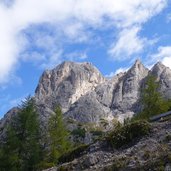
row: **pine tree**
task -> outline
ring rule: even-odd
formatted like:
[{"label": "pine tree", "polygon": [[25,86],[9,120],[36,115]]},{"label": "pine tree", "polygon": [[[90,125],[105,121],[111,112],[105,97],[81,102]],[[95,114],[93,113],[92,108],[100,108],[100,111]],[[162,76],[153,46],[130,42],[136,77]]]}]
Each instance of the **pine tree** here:
[{"label": "pine tree", "polygon": [[21,160],[21,166],[22,170],[29,171],[36,170],[37,164],[39,163],[40,159],[40,136],[39,127],[38,114],[37,114],[34,100],[32,98],[28,97],[22,104],[21,106],[21,110],[18,114],[15,120],[15,128],[19,142],[19,156]]},{"label": "pine tree", "polygon": [[169,108],[168,101],[167,101],[163,98],[161,94],[158,90],[159,90],[159,83],[156,82],[156,78],[154,76],[150,75],[147,79],[145,88],[142,90],[141,95],[142,111],[134,118],[139,118],[148,119],[152,116],[168,111]]},{"label": "pine tree", "polygon": [[57,161],[60,156],[68,150],[71,146],[69,139],[69,133],[66,128],[65,124],[63,120],[63,115],[60,107],[58,106],[55,110],[55,114],[51,116],[51,118],[49,120],[49,127],[50,145],[50,161],[56,164]]},{"label": "pine tree", "polygon": [[18,151],[19,142],[15,132],[11,125],[7,128],[5,141],[0,145],[0,171],[19,171],[21,170],[19,166],[20,166],[20,163]]},{"label": "pine tree", "polygon": [[33,171],[37,170],[37,167],[40,161],[40,135],[39,128],[38,113],[37,115],[35,104],[33,99],[29,97],[21,104],[20,110],[14,118],[14,119],[9,126],[6,133],[6,137],[4,143],[0,145],[0,171]]}]

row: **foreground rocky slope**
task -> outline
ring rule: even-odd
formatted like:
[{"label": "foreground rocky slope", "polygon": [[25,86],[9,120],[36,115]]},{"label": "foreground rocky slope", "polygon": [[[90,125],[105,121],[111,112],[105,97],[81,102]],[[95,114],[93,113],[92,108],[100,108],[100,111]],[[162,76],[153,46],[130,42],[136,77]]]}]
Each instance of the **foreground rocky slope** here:
[{"label": "foreground rocky slope", "polygon": [[77,157],[69,162],[63,163],[57,167],[52,168],[45,171],[57,171],[55,170],[62,171],[79,171],[81,170],[90,171],[137,171],[142,170],[163,171],[170,168],[171,170],[171,121],[166,121],[161,123],[151,123],[152,129],[149,135],[142,138],[143,139],[135,140],[131,143],[118,149],[113,148],[108,145],[107,141],[99,141],[91,145],[83,152]]},{"label": "foreground rocky slope", "polygon": [[[160,62],[155,65],[150,72],[138,59],[135,63],[127,72],[116,75],[112,78],[106,78],[90,63],[84,62],[86,63],[65,62],[59,65],[52,70],[48,70],[43,73],[41,77],[34,96],[39,114],[42,130],[46,129],[47,122],[53,111],[56,105],[60,105],[64,114],[64,117],[74,121],[76,123],[86,123],[98,124],[102,118],[108,121],[112,121],[114,118],[122,122],[125,118],[130,117],[136,113],[139,109],[139,102],[140,90],[143,85],[144,81],[150,73],[156,76],[160,84],[160,90],[166,98],[171,98],[171,70]],[[0,122],[0,135],[2,135],[4,131],[4,127],[10,122],[10,118],[18,112],[15,107],[14,109],[10,110]],[[70,127],[73,129],[73,126]]]}]

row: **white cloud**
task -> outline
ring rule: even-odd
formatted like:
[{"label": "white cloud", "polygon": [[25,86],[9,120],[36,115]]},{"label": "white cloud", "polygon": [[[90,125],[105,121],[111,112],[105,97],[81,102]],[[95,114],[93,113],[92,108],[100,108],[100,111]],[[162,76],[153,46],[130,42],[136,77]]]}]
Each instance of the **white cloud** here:
[{"label": "white cloud", "polygon": [[127,67],[123,68],[120,68],[115,71],[115,75],[120,73],[124,73],[124,72],[128,71],[129,68],[125,68]]},{"label": "white cloud", "polygon": [[112,45],[109,51],[110,56],[111,54],[112,59],[121,61],[131,57],[132,54],[134,54],[138,53],[143,50],[143,48],[145,43],[145,39],[142,39],[137,35],[140,29],[139,27],[133,27],[129,29],[125,29],[121,32],[120,33],[117,42]]},{"label": "white cloud", "polygon": [[150,61],[151,63],[155,63],[159,61],[160,61],[165,65],[171,68],[171,46],[162,46],[158,48],[158,52],[157,53],[150,56]]},{"label": "white cloud", "polygon": [[28,98],[28,95],[26,94],[23,96],[15,98],[13,98],[8,94],[1,94],[0,97],[0,102],[2,105],[0,107],[0,111],[4,112],[2,113],[0,113],[0,120],[1,118],[3,115],[3,114],[7,112],[7,110],[11,109],[10,108],[18,106],[22,104],[22,100],[23,102],[27,96]]},{"label": "white cloud", "polygon": [[116,74],[113,72],[108,73],[110,74],[105,75],[105,77],[110,78],[114,76]]},{"label": "white cloud", "polygon": [[111,74],[105,75],[105,77],[109,77],[110,78],[120,73],[124,73],[124,72],[128,71],[129,68],[123,67],[125,68],[122,67],[118,69],[114,72],[109,73]]},{"label": "white cloud", "polygon": [[169,23],[171,22],[171,13],[169,13],[166,18],[166,22]]},{"label": "white cloud", "polygon": [[67,60],[72,60],[70,61],[79,60],[84,60],[88,58],[87,53],[85,52],[72,52],[74,53],[67,54],[65,55]]},{"label": "white cloud", "polygon": [[46,60],[39,66],[44,69],[44,68],[48,68],[51,69],[61,62],[62,59],[61,59],[63,51],[64,50],[59,50],[59,51],[53,54],[48,58],[46,58]]},{"label": "white cloud", "polygon": [[167,57],[163,58],[162,63],[166,66],[168,66],[171,70],[171,54],[170,57]]},{"label": "white cloud", "polygon": [[10,108],[13,107],[21,105],[22,103],[26,98],[27,96],[28,98],[28,95],[24,95],[26,96],[19,97],[15,99],[11,99],[9,100],[9,104]]},{"label": "white cloud", "polygon": [[[142,49],[141,40],[137,36],[138,30],[135,29],[134,25],[140,25],[147,21],[147,20],[161,11],[165,7],[167,0],[122,0],[118,1],[114,0],[15,0],[12,5],[7,4],[8,0],[4,0],[6,1],[7,6],[0,4],[0,20],[1,24],[0,31],[0,55],[1,59],[0,64],[0,83],[7,81],[11,72],[15,69],[15,65],[20,61],[19,53],[24,49],[26,45],[24,40],[20,34],[22,30],[27,29],[31,25],[38,25],[42,23],[49,23],[54,25],[58,28],[64,32],[69,39],[75,39],[81,41],[87,40],[86,33],[86,27],[92,27],[98,29],[102,28],[109,24],[111,27],[121,29],[121,34],[125,34],[127,28],[131,28],[132,32],[130,36],[136,42],[132,42],[134,46],[129,48],[133,49],[130,52],[124,47],[122,45],[123,38],[120,38],[117,46],[113,52],[120,53],[119,47],[130,54],[135,50],[137,52]],[[58,62],[61,60],[57,54],[55,57],[56,51],[51,55],[53,56],[48,58],[50,66],[52,62]],[[139,43],[138,47],[135,46],[135,43]],[[42,41],[38,43],[42,44]],[[40,55],[39,58],[40,61]]]}]

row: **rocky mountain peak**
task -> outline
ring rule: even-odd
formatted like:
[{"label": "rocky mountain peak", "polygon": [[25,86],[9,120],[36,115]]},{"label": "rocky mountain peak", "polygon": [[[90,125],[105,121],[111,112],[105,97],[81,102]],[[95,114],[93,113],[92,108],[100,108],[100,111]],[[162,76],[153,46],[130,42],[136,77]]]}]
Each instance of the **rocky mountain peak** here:
[{"label": "rocky mountain peak", "polygon": [[94,67],[91,63],[86,63],[88,62],[80,63],[70,62],[66,61],[59,65],[55,68],[54,69],[45,71],[40,79],[36,92],[35,96],[37,100],[37,101],[45,103],[49,108],[53,108],[55,106],[54,105],[58,104],[62,106],[63,112],[65,112],[69,109],[70,105],[77,101],[78,99],[89,91],[93,90],[98,84],[102,83],[106,80],[105,79],[98,70],[98,69]]},{"label": "rocky mountain peak", "polygon": [[[36,103],[38,107],[38,111],[40,115],[41,125],[45,125],[45,128],[49,117],[53,112],[55,106],[60,105],[62,109],[65,116],[72,119],[82,123],[98,123],[102,119],[111,120],[114,118],[122,122],[125,118],[130,117],[140,110],[139,106],[140,89],[143,85],[146,78],[151,73],[157,77],[160,84],[160,90],[163,95],[168,98],[171,98],[171,70],[159,62],[150,71],[142,64],[140,60],[136,60],[133,66],[126,72],[117,75],[110,79],[104,78],[97,68],[90,63],[86,62],[82,63],[70,62],[64,62],[51,70],[47,70],[43,73],[41,77],[34,96]],[[8,119],[4,117],[3,124],[1,120],[0,125],[4,125],[6,119],[8,122]]]},{"label": "rocky mountain peak", "polygon": [[158,78],[159,78],[161,74],[167,67],[160,62],[158,62],[152,67],[151,72],[151,73],[157,77]]},{"label": "rocky mountain peak", "polygon": [[120,80],[117,85],[114,91],[113,98],[112,106],[114,113],[118,115],[119,112],[119,114],[118,118],[121,118],[118,120],[123,120],[124,118],[132,115],[137,109],[137,103],[139,98],[140,92],[140,88],[144,79],[146,78],[149,72],[149,70],[142,64],[140,60],[136,60],[136,61],[134,64],[125,74]]},{"label": "rocky mountain peak", "polygon": [[143,65],[140,59],[136,59],[135,64],[134,62],[134,66]]},{"label": "rocky mountain peak", "polygon": [[135,75],[144,74],[146,75],[149,70],[145,67],[139,59],[137,59],[134,64],[128,71],[129,74],[130,72]]},{"label": "rocky mountain peak", "polygon": [[155,64],[151,71],[151,74],[155,76],[156,77],[158,82],[160,83],[160,87],[159,89],[162,94],[167,98],[171,98],[171,69],[167,67],[160,62],[156,63],[158,64]]}]

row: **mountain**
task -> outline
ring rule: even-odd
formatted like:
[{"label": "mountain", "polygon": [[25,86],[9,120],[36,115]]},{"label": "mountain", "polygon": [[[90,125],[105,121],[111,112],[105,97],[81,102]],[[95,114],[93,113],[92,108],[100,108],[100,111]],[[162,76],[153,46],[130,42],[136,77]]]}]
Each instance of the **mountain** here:
[{"label": "mountain", "polygon": [[[144,81],[150,73],[156,76],[160,84],[160,90],[163,95],[167,98],[171,98],[171,70],[159,62],[150,70],[143,65],[140,60],[136,60],[135,64],[126,72],[118,74],[111,78],[106,78],[101,74],[99,70],[90,63],[86,62],[82,63],[68,62],[64,62],[53,69],[44,71],[40,79],[37,87],[35,92],[34,99],[35,99],[40,118],[41,124],[42,129],[46,129],[48,119],[51,115],[56,105],[60,105],[66,119],[69,119],[79,123],[99,123],[100,119],[104,119],[110,122],[114,119],[121,121],[128,117],[132,116],[139,111],[139,102],[140,90],[143,85]],[[14,108],[9,111],[0,122],[0,135],[3,135],[5,127],[10,122],[10,118],[18,112],[19,108]]]}]

